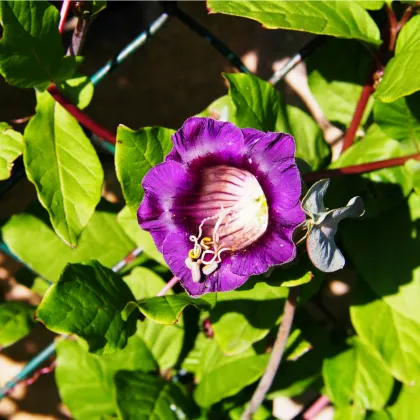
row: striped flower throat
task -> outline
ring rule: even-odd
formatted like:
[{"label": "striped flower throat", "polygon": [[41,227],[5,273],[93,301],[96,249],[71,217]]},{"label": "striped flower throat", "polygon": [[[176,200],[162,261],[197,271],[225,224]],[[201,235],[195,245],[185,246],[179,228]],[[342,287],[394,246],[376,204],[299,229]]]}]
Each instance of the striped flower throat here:
[{"label": "striped flower throat", "polygon": [[216,271],[223,258],[230,253],[242,250],[252,244],[264,234],[268,225],[268,210],[266,197],[256,177],[248,171],[224,165],[213,166],[202,170],[202,182],[198,194],[198,200],[194,203],[185,208],[185,214],[198,228],[198,234],[189,236],[192,246],[185,261],[186,266],[191,270],[193,282],[197,282]]}]

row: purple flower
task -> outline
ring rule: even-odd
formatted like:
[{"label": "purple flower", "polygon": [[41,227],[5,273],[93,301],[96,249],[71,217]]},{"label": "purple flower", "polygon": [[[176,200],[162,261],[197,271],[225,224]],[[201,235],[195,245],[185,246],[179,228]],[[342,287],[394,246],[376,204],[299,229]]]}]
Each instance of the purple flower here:
[{"label": "purple flower", "polygon": [[301,179],[294,160],[295,146],[293,138],[287,134],[270,132],[266,133],[253,129],[240,129],[230,123],[217,121],[207,118],[190,118],[172,137],[174,146],[164,162],[151,169],[143,179],[144,198],[138,210],[138,221],[143,229],[149,231],[171,270],[191,296],[199,296],[207,292],[228,291],[239,287],[251,276],[266,272],[271,266],[287,263],[295,258],[296,248],[292,238],[294,229],[306,219],[299,200],[301,192]]}]

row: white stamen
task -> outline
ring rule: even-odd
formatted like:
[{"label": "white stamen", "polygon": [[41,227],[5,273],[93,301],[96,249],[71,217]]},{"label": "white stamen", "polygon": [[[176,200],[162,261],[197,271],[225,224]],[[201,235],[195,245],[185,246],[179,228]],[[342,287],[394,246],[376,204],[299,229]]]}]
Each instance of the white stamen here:
[{"label": "white stamen", "polygon": [[203,267],[202,271],[204,275],[209,275],[213,273],[218,267],[218,263],[216,262],[214,262],[210,264]]},{"label": "white stamen", "polygon": [[200,281],[201,277],[200,266],[198,261],[196,262],[191,262],[191,267],[192,279],[194,283],[196,283]]}]

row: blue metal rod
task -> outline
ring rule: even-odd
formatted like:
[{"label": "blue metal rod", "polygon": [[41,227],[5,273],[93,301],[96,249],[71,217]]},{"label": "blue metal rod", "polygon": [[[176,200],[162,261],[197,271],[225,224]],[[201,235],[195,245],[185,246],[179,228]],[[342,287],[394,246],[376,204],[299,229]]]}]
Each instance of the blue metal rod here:
[{"label": "blue metal rod", "polygon": [[136,51],[140,47],[145,43],[147,39],[154,35],[169,19],[169,15],[167,13],[163,13],[153,22],[152,22],[148,28],[140,34],[121,51],[117,56],[110,60],[90,78],[93,85],[97,85],[101,81],[128,57]]},{"label": "blue metal rod", "polygon": [[187,26],[199,35],[205,39],[220,53],[230,61],[232,65],[238,69],[241,72],[249,74],[253,73],[244,65],[239,57],[223,42],[217,38],[208,30],[187,14],[177,7],[175,3],[173,4],[171,3],[166,5],[168,13],[176,17]]},{"label": "blue metal rod", "polygon": [[19,382],[23,380],[31,373],[41,364],[51,356],[55,351],[55,342],[53,342],[39,353],[31,360],[28,362],[20,372],[0,390],[0,400],[8,394]]}]

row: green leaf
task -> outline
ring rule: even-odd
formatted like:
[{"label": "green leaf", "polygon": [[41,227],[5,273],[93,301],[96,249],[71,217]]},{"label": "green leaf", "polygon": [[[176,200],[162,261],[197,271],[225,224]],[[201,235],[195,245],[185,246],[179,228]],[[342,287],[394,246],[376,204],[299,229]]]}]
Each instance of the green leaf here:
[{"label": "green leaf", "polygon": [[100,199],[103,180],[103,171],[99,160],[94,148],[75,119],[46,92],[37,96],[37,113],[31,120],[25,130],[24,135],[25,146],[24,155],[24,163],[28,178],[36,187],[39,200],[49,213],[52,225],[57,234],[67,243],[73,247],[77,245],[78,238],[92,215]]},{"label": "green leaf", "polygon": [[147,319],[139,323],[138,322],[137,336],[140,337],[147,346],[157,363],[161,371],[163,371],[173,367],[176,363],[183,347],[184,335],[184,329],[178,325],[160,325],[149,319]]},{"label": "green leaf", "polygon": [[382,360],[375,352],[372,348],[365,344],[357,338],[354,338],[349,341],[351,347],[335,356],[325,360],[323,368],[323,375],[328,396],[338,407],[344,407],[351,403],[358,407],[369,409],[378,410],[385,405],[391,394],[393,386],[393,379],[389,372],[383,364]]},{"label": "green leaf", "polygon": [[[57,236],[52,229],[35,216],[28,214],[22,214],[14,215],[2,228],[2,235],[5,242],[15,255],[37,273],[52,282],[56,282],[67,263],[76,263],[91,259],[96,259],[103,265],[111,267],[123,258],[135,248],[135,244],[127,237],[117,223],[115,214],[107,212],[97,211],[93,215],[80,238],[78,247],[74,250],[65,245]],[[28,246],[28,244],[36,244],[36,246]]]},{"label": "green leaf", "polygon": [[115,383],[117,391],[116,395],[116,399],[119,411],[119,415],[122,420],[138,420],[157,419],[174,420],[190,418],[187,398],[180,385],[170,382],[166,382],[161,378],[139,371],[135,372],[121,371],[115,375]]},{"label": "green leaf", "polygon": [[[124,280],[130,288],[136,300],[139,300],[148,297],[152,297],[157,295],[157,294],[166,284],[162,278],[154,272],[144,267],[134,267],[130,274],[124,277]],[[167,294],[171,294],[174,292],[170,289]]]},{"label": "green leaf", "polygon": [[[308,57],[307,61],[308,81],[311,91],[320,105],[327,119],[344,125],[349,126],[364,85],[371,70],[372,60],[368,50],[358,42],[353,40],[328,39],[318,47],[315,52]],[[373,102],[372,98],[367,106],[362,120],[362,124],[370,113]]]},{"label": "green leaf", "polygon": [[255,351],[252,347],[237,355],[227,355],[224,353],[216,340],[208,338],[203,333],[199,333],[195,341],[193,349],[188,353],[187,357],[183,360],[182,368],[190,372],[194,373],[194,378],[196,383],[200,383],[202,379],[206,377],[214,370],[241,359],[256,355]]},{"label": "green leaf", "polygon": [[[360,338],[377,351],[394,377],[408,384],[412,384],[420,378],[420,322],[412,320],[388,304],[385,298],[380,298],[366,285],[359,281],[356,288],[352,292],[352,305],[350,310],[352,322]],[[387,282],[387,278],[378,277]],[[405,300],[400,296],[401,304]]]},{"label": "green leaf", "polygon": [[44,89],[52,82],[56,83],[69,78],[73,74],[77,64],[75,57],[64,57],[64,53],[60,35],[58,31],[59,13],[56,7],[43,0],[13,1],[0,1],[0,23],[3,28],[3,36],[0,40],[0,72],[5,78],[7,82],[15,86],[23,88],[35,87],[39,89]]},{"label": "green leaf", "polygon": [[420,90],[420,77],[417,70],[420,66],[420,16],[415,16],[404,25],[397,39],[395,57],[390,60],[386,66],[383,78],[375,92],[375,96],[384,102],[391,102]]},{"label": "green leaf", "polygon": [[[161,370],[165,370],[174,366],[177,361],[183,345],[184,333],[184,329],[180,327],[179,323],[176,325],[161,325],[156,323],[149,319],[143,321],[138,323],[136,335],[142,339],[149,349]],[[124,281],[128,284],[135,297],[137,300],[155,296],[163,288],[166,283],[156,274],[152,271],[144,267],[135,267],[129,275],[124,277]],[[167,294],[172,294],[173,290],[169,290]]]},{"label": "green leaf", "polygon": [[192,298],[184,293],[176,295],[164,296],[147,298],[138,302],[139,309],[145,316],[160,324],[173,324],[177,322],[183,311],[189,305],[195,306],[199,310],[210,310],[214,302],[215,297],[211,294],[201,298]]},{"label": "green leaf", "polygon": [[336,408],[335,407],[334,414],[334,420],[364,420],[366,417],[366,410],[360,407],[352,405],[348,405],[350,406],[344,406]]},{"label": "green leaf", "polygon": [[80,109],[86,108],[90,103],[93,97],[94,91],[94,85],[90,81],[89,77],[85,76],[77,76],[60,83],[58,86],[63,93],[66,98],[67,98]]},{"label": "green leaf", "polygon": [[210,319],[216,340],[225,354],[231,355],[241,353],[266,336],[271,328],[280,322],[285,300],[288,292],[287,288],[279,286],[288,278],[286,270],[279,270],[268,279],[261,276],[254,276],[238,289],[227,293],[218,294],[218,302],[210,314]]},{"label": "green leaf", "polygon": [[373,20],[360,4],[350,1],[317,1],[317,2],[301,0],[297,2],[283,1],[269,1],[259,2],[247,0],[226,1],[208,0],[208,7],[212,13],[222,13],[249,18],[259,22],[269,29],[289,29],[346,38],[355,38],[376,45],[381,43],[379,29]]},{"label": "green leaf", "polygon": [[149,127],[143,128],[137,131],[132,130],[127,127],[120,125],[117,132],[117,141],[115,159],[115,163],[117,176],[122,188],[123,194],[128,208],[135,214],[143,196],[143,189],[141,185],[143,179],[147,172],[153,167],[162,162],[173,146],[171,136],[175,130],[161,127]]},{"label": "green leaf", "polygon": [[116,372],[122,369],[134,371],[141,370],[145,372],[153,372],[158,367],[151,353],[143,341],[136,334],[128,340],[126,348],[112,355],[98,356],[87,352],[77,341],[63,340],[57,343],[57,364],[55,376],[61,399],[70,410],[74,418],[81,420],[90,420],[103,419],[107,416],[116,415],[117,408],[113,397],[116,391],[113,379]]},{"label": "green leaf", "polygon": [[324,166],[330,158],[330,148],[325,141],[321,130],[314,120],[306,113],[298,108],[293,106],[287,106],[287,112],[292,135],[294,136],[296,144],[296,157],[302,159],[311,166],[312,170],[316,170]]},{"label": "green leaf", "polygon": [[420,246],[420,238],[418,234],[418,219],[420,215],[420,197],[415,194],[411,194],[408,200],[392,211],[381,213],[377,218],[362,220],[347,226],[343,225],[342,234],[342,241],[347,252],[361,277],[367,282],[376,295],[381,297],[386,304],[403,316],[415,322],[420,324],[420,308],[418,304],[418,297],[420,293],[420,263],[417,252]]},{"label": "green leaf", "polygon": [[411,179],[413,186],[415,192],[419,195],[420,195],[420,163],[418,160],[410,159],[405,163],[404,167],[406,171],[409,175]]},{"label": "green leaf", "polygon": [[23,152],[24,144],[22,135],[18,132],[14,131],[8,124],[2,122],[0,125],[0,180],[4,180],[9,178],[13,167],[13,163],[19,155],[20,156]]},{"label": "green leaf", "polygon": [[211,103],[207,108],[197,115],[199,117],[205,117],[212,118],[219,121],[230,122],[235,123],[235,116],[236,110],[229,95],[224,95]]},{"label": "green leaf", "polygon": [[7,302],[0,305],[0,347],[6,347],[11,345],[23,338],[31,331],[34,325],[33,314],[34,316],[34,308],[20,302]]},{"label": "green leaf", "polygon": [[224,77],[229,81],[230,86],[229,91],[229,95],[233,104],[236,109],[235,120],[235,124],[242,128],[251,127],[262,131],[285,132],[290,132],[285,106],[278,91],[272,85],[267,82],[262,80],[255,76],[246,74],[228,74],[224,73]]},{"label": "green leaf", "polygon": [[167,266],[161,253],[157,249],[155,244],[149,232],[142,230],[137,221],[136,217],[130,210],[126,205],[117,216],[117,220],[121,227],[129,238],[139,247],[143,249],[144,253],[162,265]]},{"label": "green leaf", "polygon": [[374,115],[375,121],[384,132],[391,138],[400,141],[404,154],[416,153],[420,148],[420,116],[418,112],[420,105],[420,93],[414,94],[408,97],[401,98],[391,103],[384,103],[380,101],[376,101],[374,107]]},{"label": "green leaf", "polygon": [[224,398],[237,394],[242,389],[258,380],[263,374],[269,359],[269,355],[257,355],[238,359],[215,368],[211,372],[204,376],[197,387],[194,392],[194,398],[199,405],[204,407],[208,407],[218,402]]},{"label": "green leaf", "polygon": [[364,8],[368,10],[379,10],[384,6],[385,2],[386,1],[380,0],[357,0],[358,3]]},{"label": "green leaf", "polygon": [[418,417],[418,412],[417,408],[418,400],[420,393],[420,386],[418,382],[417,384],[409,386],[404,384],[398,396],[397,401],[388,408],[387,411],[392,419],[416,420]]},{"label": "green leaf", "polygon": [[50,287],[37,310],[37,319],[44,323],[46,327],[55,332],[68,334],[73,333],[84,339],[88,344],[90,352],[98,354],[110,354],[126,346],[128,338],[136,332],[136,326],[137,310],[131,313],[127,321],[123,319],[124,310],[128,302],[133,301],[134,297],[128,287],[119,275],[101,265],[96,260],[83,264],[69,264],[63,272],[58,282]]},{"label": "green leaf", "polygon": [[[412,184],[403,167],[387,168],[364,174],[358,177],[344,178],[335,180],[331,183],[330,192],[327,198],[332,198],[329,207],[338,207],[351,196],[360,195],[366,208],[366,218],[374,217],[378,214],[394,207],[401,203],[412,190]],[[372,124],[363,138],[348,149],[329,168],[337,168],[383,160],[403,156],[399,141],[388,138],[376,124]]]}]

